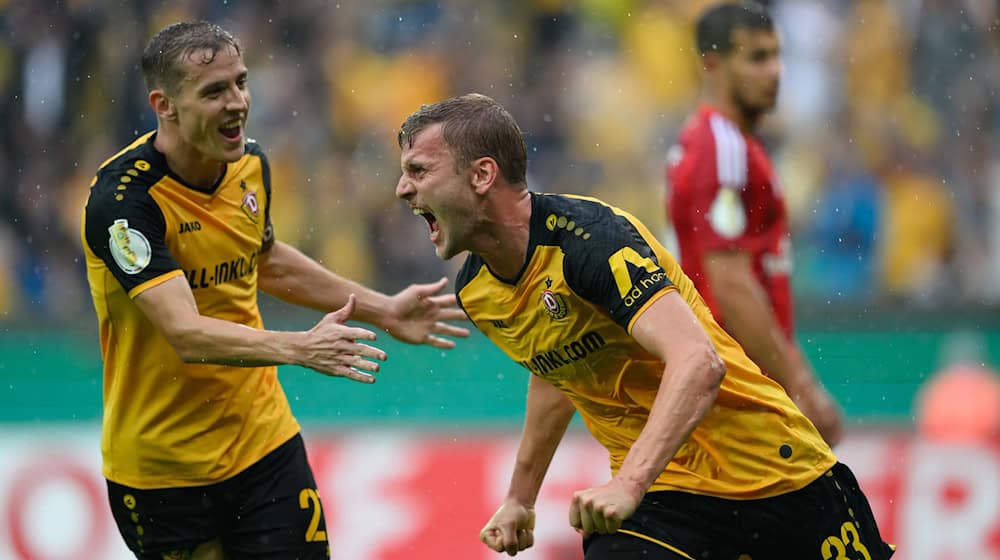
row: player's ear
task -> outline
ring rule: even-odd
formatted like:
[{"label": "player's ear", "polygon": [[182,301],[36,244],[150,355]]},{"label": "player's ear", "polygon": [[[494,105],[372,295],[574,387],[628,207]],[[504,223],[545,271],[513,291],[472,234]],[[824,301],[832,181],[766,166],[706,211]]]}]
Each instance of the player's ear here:
[{"label": "player's ear", "polygon": [[165,120],[174,120],[176,117],[176,108],[172,100],[166,94],[163,90],[157,88],[149,92],[148,100],[151,107],[157,115],[158,119]]},{"label": "player's ear", "polygon": [[500,176],[500,172],[498,164],[492,157],[485,156],[474,160],[470,165],[472,176],[471,178],[473,186],[477,194],[483,195],[489,190]]},{"label": "player's ear", "polygon": [[710,73],[715,71],[720,67],[722,60],[721,54],[715,51],[708,51],[700,55],[701,62],[703,70]]}]

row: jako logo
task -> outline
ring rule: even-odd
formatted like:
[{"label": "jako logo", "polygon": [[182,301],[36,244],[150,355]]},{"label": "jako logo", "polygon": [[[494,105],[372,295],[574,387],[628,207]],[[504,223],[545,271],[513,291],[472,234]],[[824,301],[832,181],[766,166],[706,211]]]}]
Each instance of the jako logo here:
[{"label": "jako logo", "polygon": [[179,230],[179,234],[182,234],[194,231],[201,231],[202,227],[199,221],[193,221],[189,222],[184,222],[180,224]]}]

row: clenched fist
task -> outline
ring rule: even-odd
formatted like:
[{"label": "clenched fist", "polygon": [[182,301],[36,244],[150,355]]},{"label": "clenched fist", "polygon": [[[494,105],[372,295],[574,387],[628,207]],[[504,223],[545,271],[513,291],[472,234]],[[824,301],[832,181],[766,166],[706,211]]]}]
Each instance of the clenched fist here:
[{"label": "clenched fist", "polygon": [[532,546],[534,541],[533,532],[535,521],[534,509],[515,502],[506,502],[497,510],[480,533],[480,540],[495,552],[506,552],[510,557]]},{"label": "clenched fist", "polygon": [[621,526],[623,521],[632,515],[637,508],[642,498],[620,481],[614,479],[602,486],[578,491],[574,493],[571,503],[569,516],[570,524],[585,536],[595,532],[605,534],[616,532]]}]

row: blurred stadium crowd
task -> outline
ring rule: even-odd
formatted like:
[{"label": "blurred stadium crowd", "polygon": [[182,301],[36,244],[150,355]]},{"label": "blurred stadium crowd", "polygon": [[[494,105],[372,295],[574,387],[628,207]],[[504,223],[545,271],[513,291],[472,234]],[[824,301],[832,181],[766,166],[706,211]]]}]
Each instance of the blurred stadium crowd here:
[{"label": "blurred stadium crowd", "polygon": [[[347,276],[390,290],[451,271],[432,254],[424,222],[410,216],[393,194],[399,168],[395,134],[400,121],[422,103],[473,90],[491,95],[511,110],[529,137],[529,183],[534,190],[595,195],[631,211],[669,238],[663,210],[665,156],[700,87],[691,26],[706,0],[331,1],[199,0],[140,2],[114,0],[0,1],[0,182],[0,321],[42,317],[91,323],[78,231],[81,206],[96,167],[135,136],[155,127],[137,63],[148,36],[170,21],[207,18],[238,34],[244,44],[253,100],[248,132],[269,151],[275,188],[273,215],[277,234]],[[796,243],[796,289],[802,302],[902,303],[927,306],[1000,303],[1000,147],[998,3],[986,0],[778,0],[769,2],[783,35],[785,70],[778,110],[764,131],[788,200]]]}]

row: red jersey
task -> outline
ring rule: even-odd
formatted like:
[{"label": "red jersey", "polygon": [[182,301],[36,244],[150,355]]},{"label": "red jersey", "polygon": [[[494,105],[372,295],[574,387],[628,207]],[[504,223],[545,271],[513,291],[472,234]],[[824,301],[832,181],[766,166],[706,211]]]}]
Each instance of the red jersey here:
[{"label": "red jersey", "polygon": [[750,255],[755,276],[766,291],[777,320],[788,338],[792,338],[793,316],[790,288],[791,251],[785,204],[769,158],[762,144],[752,135],[744,134],[734,122],[710,106],[702,106],[684,127],[677,144],[670,151],[666,170],[668,185],[668,212],[678,238],[682,268],[692,280],[720,323],[726,324],[703,270],[703,258],[712,251],[743,250]]}]

